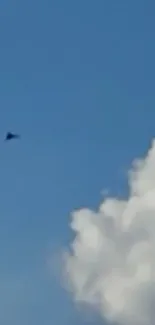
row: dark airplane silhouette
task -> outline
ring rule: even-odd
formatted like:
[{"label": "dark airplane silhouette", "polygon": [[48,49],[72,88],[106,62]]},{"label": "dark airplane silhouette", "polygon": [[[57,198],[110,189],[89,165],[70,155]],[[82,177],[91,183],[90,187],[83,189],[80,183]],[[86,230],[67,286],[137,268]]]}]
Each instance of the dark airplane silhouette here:
[{"label": "dark airplane silhouette", "polygon": [[6,141],[14,139],[19,139],[20,137],[20,135],[11,133],[12,132],[7,132],[5,139]]}]

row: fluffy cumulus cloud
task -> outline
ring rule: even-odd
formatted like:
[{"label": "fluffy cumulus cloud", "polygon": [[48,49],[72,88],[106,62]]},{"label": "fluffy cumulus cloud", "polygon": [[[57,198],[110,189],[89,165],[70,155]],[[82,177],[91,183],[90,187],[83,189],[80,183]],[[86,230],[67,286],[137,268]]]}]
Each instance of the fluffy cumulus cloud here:
[{"label": "fluffy cumulus cloud", "polygon": [[116,197],[106,197],[97,212],[89,209],[83,209],[76,211],[72,214],[71,228],[74,233],[74,238],[70,248],[65,254],[65,281],[69,290],[71,291],[75,301],[89,304],[99,310],[100,314],[110,322],[126,325],[153,325],[155,317],[155,141],[153,141],[152,146],[145,158],[134,162],[129,174],[129,194],[127,199],[120,199]]}]

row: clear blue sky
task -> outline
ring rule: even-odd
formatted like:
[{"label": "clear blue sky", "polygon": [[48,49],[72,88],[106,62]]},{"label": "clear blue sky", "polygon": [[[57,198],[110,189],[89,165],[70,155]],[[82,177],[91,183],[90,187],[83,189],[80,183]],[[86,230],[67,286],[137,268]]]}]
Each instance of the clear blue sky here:
[{"label": "clear blue sky", "polygon": [[[101,199],[100,191],[104,188],[109,188],[112,193],[123,193],[126,189],[126,180],[124,172],[130,165],[133,158],[143,154],[147,149],[151,139],[155,133],[155,44],[154,40],[155,22],[155,4],[153,0],[122,0],[74,1],[69,0],[37,1],[1,0],[0,7],[0,194],[0,323],[7,325],[46,325],[53,324],[60,325],[77,324],[84,325],[85,321],[74,310],[69,298],[46,264],[48,258],[54,259],[53,254],[69,242],[71,235],[69,227],[70,213],[74,208],[85,206],[96,208]],[[7,130],[21,133],[23,139],[19,142],[4,143],[3,139]]]}]

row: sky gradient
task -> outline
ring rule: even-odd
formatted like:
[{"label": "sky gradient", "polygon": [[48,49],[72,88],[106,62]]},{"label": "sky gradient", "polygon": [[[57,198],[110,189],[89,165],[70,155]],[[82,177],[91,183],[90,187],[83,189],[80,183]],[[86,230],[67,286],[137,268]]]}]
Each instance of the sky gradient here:
[{"label": "sky gradient", "polygon": [[[0,5],[0,166],[0,258],[0,322],[5,325],[51,324],[66,325],[70,323],[84,325],[86,320],[74,309],[71,301],[55,274],[60,273],[58,258],[59,253],[69,242],[72,235],[69,226],[71,210],[85,206],[96,207],[102,198],[101,192],[104,188],[115,194],[124,195],[126,191],[126,172],[133,159],[145,153],[155,132],[155,67],[154,63],[155,51],[154,35],[155,25],[155,1],[126,0],[110,1],[73,1],[69,0],[37,1],[1,0]],[[6,131],[21,133],[21,141],[13,141],[7,144],[3,141]],[[50,270],[49,261],[54,265]]]}]

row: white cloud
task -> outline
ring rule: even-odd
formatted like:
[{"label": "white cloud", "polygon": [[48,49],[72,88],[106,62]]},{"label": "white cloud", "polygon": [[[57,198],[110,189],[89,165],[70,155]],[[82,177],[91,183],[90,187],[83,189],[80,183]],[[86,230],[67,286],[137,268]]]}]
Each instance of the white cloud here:
[{"label": "white cloud", "polygon": [[80,302],[87,303],[98,308],[102,316],[107,318],[108,321],[117,322],[124,325],[153,325],[155,316],[155,213],[155,141],[153,141],[152,146],[145,159],[134,162],[132,169],[129,173],[129,197],[126,199],[111,198],[106,197],[97,212],[86,209],[75,211],[72,215],[71,227],[75,234],[71,247],[65,254],[65,282],[67,282],[67,287],[72,293],[75,301]]}]

